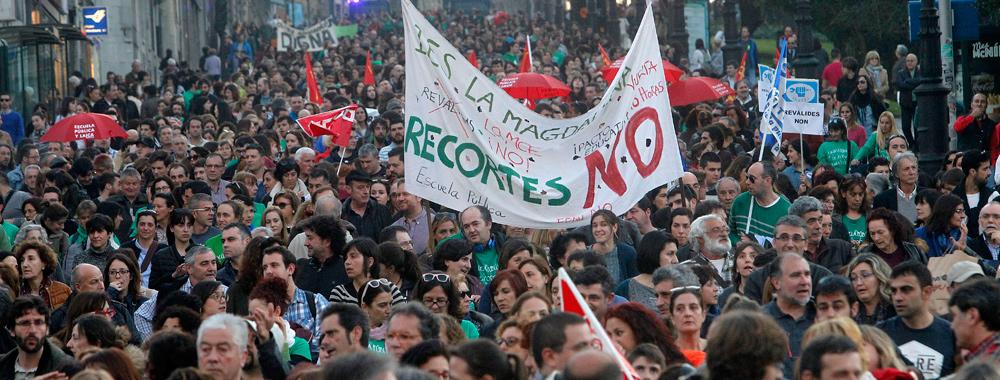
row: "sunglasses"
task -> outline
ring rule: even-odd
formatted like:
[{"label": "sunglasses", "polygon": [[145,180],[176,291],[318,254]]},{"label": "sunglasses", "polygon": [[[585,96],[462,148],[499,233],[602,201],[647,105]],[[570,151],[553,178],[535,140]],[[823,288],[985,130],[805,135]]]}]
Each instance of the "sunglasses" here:
[{"label": "sunglasses", "polygon": [[754,183],[757,181],[757,177],[751,174],[747,174],[747,178],[750,183]]},{"label": "sunglasses", "polygon": [[425,273],[422,277],[423,281],[428,282],[434,281],[442,283],[446,283],[450,281],[449,275],[442,273]]},{"label": "sunglasses", "polygon": [[363,302],[369,288],[376,289],[382,286],[390,286],[391,282],[383,278],[374,279],[367,282],[364,289],[361,294],[359,301]]}]

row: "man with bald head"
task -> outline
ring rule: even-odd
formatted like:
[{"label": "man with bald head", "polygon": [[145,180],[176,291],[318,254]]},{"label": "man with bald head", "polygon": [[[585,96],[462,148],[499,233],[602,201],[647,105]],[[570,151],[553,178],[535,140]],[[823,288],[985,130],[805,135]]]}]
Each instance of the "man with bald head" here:
[{"label": "man with bald head", "polygon": [[916,55],[911,53],[906,56],[904,66],[900,71],[896,73],[894,85],[898,91],[898,100],[902,114],[901,128],[910,146],[916,151],[915,136],[911,128],[914,114],[917,105],[916,100],[912,92],[920,84],[920,76],[918,72],[918,60]]},{"label": "man with bald head", "polygon": [[[65,303],[59,308],[52,312],[50,328],[56,331],[60,331],[68,321],[66,319],[69,307],[73,302],[74,298],[82,293],[105,293],[105,287],[103,274],[100,268],[91,264],[83,263],[76,266],[72,271],[73,292]],[[115,300],[110,300],[106,309],[107,315],[116,326],[127,327],[132,334],[132,343],[140,343],[139,337],[134,325],[132,312],[127,306]]]},{"label": "man with bald head", "polygon": [[986,276],[991,278],[996,277],[996,270],[998,262],[1000,262],[1000,203],[994,201],[987,204],[980,209],[978,218],[978,222],[980,233],[974,236],[970,236],[971,241],[968,245],[969,248],[975,251],[985,265],[981,265]]},{"label": "man with bald head", "polygon": [[567,363],[563,376],[563,380],[617,380],[622,379],[623,374],[614,357],[604,352],[591,349],[574,354]]}]

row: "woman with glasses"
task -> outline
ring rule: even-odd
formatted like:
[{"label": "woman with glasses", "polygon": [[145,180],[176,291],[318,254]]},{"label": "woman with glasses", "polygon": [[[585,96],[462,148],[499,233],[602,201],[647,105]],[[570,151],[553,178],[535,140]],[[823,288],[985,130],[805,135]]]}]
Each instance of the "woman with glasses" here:
[{"label": "woman with glasses", "polygon": [[679,262],[677,255],[679,244],[676,238],[666,232],[655,230],[644,235],[638,246],[637,265],[639,274],[620,283],[614,293],[634,302],[638,302],[651,310],[656,310],[656,294],[652,280],[652,274],[657,268],[672,266]]},{"label": "woman with glasses", "polygon": [[226,291],[221,282],[215,281],[202,281],[192,287],[191,294],[197,296],[202,303],[201,316],[203,320],[217,314],[226,313],[227,309],[227,298]]},{"label": "woman with glasses", "polygon": [[237,315],[244,316],[249,314],[248,304],[249,300],[249,294],[261,279],[263,272],[263,253],[265,249],[278,245],[284,244],[273,237],[255,237],[248,242],[243,254],[236,280],[228,290],[227,311],[232,314]]},{"label": "woman with glasses", "polygon": [[[353,240],[346,245],[344,249],[346,253],[344,261],[345,272],[351,284],[340,284],[333,288],[329,297],[330,301],[336,303],[346,303],[359,304],[359,295],[371,280],[378,279],[378,273],[379,266],[376,258],[379,247],[373,239],[361,237]],[[397,291],[393,296],[393,306],[406,301],[402,294]]]},{"label": "woman with glasses", "polygon": [[[848,129],[844,119],[838,118],[832,119],[828,125],[828,140],[821,144],[817,152],[817,161],[819,165],[831,165],[838,174],[843,175],[848,172],[850,159],[858,150],[858,146],[856,142],[848,138]],[[852,108],[849,104],[845,107],[841,106],[842,112],[849,112]],[[819,174],[814,172],[814,177],[819,177]],[[815,186],[822,183],[814,182]],[[863,128],[859,127],[862,133],[864,132]]]},{"label": "woman with glasses", "polygon": [[862,253],[851,260],[847,266],[848,276],[860,302],[858,313],[855,318],[858,323],[872,325],[895,316],[896,312],[891,301],[890,279],[891,269],[884,259],[870,253]]},{"label": "woman with glasses", "polygon": [[419,301],[434,313],[440,315],[448,315],[460,321],[461,327],[467,339],[476,339],[481,335],[472,322],[464,319],[465,315],[462,311],[461,299],[449,275],[439,271],[432,271],[422,275],[413,292],[412,299]]},{"label": "woman with glasses", "polygon": [[870,205],[867,196],[867,185],[863,177],[852,175],[846,177],[840,185],[840,195],[837,210],[837,214],[841,215],[841,220],[847,230],[851,242],[857,250],[864,242],[867,236],[867,228],[866,211],[870,209]]},{"label": "woman with glasses", "polygon": [[161,292],[179,289],[187,279],[184,262],[184,258],[188,250],[195,245],[191,240],[193,232],[194,216],[190,210],[182,208],[172,210],[170,214],[167,231],[167,240],[168,246],[157,251],[152,260],[149,287]]},{"label": "woman with glasses", "polygon": [[912,242],[914,232],[905,221],[905,217],[896,212],[881,207],[870,211],[867,217],[868,229],[868,245],[859,251],[859,253],[872,253],[883,259],[891,268],[905,261],[912,260],[926,264],[929,258]]},{"label": "woman with glasses", "polygon": [[[707,341],[701,338],[701,331],[707,315],[700,287],[691,286],[687,287],[671,289],[671,313],[670,317],[677,335],[676,345],[687,358],[703,357]],[[692,360],[693,365],[701,365]]]},{"label": "woman with glasses", "polygon": [[625,244],[618,243],[619,219],[612,211],[603,209],[594,213],[591,218],[591,228],[595,242],[590,248],[605,258],[614,283],[617,284],[626,279],[631,278],[639,274],[636,264],[636,253],[634,248]]},{"label": "woman with glasses", "polygon": [[958,197],[952,194],[944,194],[936,201],[930,217],[926,225],[915,229],[916,236],[926,244],[928,257],[939,257],[957,251],[964,251],[967,246],[968,229],[965,224],[966,216],[964,202]]},{"label": "woman with glasses", "polygon": [[165,194],[172,194],[172,191],[175,187],[174,183],[167,177],[157,177],[148,183],[148,186],[146,190],[147,194],[146,193],[147,199],[152,200],[156,194],[164,193]]},{"label": "woman with glasses", "polygon": [[528,345],[527,338],[523,330],[533,327],[533,325],[521,326],[516,320],[507,320],[500,324],[496,333],[497,337],[496,342],[500,350],[510,355],[516,356],[529,366],[529,372],[534,372],[532,356],[531,348]]},{"label": "woman with glasses", "polygon": [[279,240],[284,244],[290,242],[289,231],[286,224],[285,224],[281,210],[276,207],[267,207],[262,214],[262,219],[263,225],[271,231],[274,237]]},{"label": "woman with glasses", "polygon": [[295,223],[295,214],[299,207],[301,202],[299,197],[287,192],[282,192],[275,194],[269,207],[275,207],[280,210],[283,221],[286,226],[293,226]]},{"label": "woman with glasses", "polygon": [[666,324],[644,305],[634,302],[627,302],[612,307],[607,311],[605,327],[610,339],[619,345],[625,353],[632,352],[640,343],[651,343],[657,346],[666,359],[667,366],[688,362],[673,340],[672,335]]},{"label": "woman with glasses", "polygon": [[497,326],[505,320],[512,316],[513,307],[519,297],[527,291],[527,283],[523,275],[520,271],[509,269],[498,271],[492,282],[487,286],[488,293],[491,297],[492,306],[494,323],[483,331],[482,335],[490,338],[494,337],[494,333]]},{"label": "woman with glasses", "polygon": [[407,300],[413,300],[411,293],[413,289],[420,280],[421,273],[415,253],[403,250],[396,242],[384,242],[379,245],[377,252],[376,261],[378,268],[378,272],[380,277],[387,280],[401,292],[401,296]]},{"label": "woman with glasses", "polygon": [[142,304],[153,296],[156,292],[141,285],[141,274],[131,249],[121,249],[115,251],[108,263],[103,270],[106,293],[113,299],[124,304],[129,312],[134,313]]}]

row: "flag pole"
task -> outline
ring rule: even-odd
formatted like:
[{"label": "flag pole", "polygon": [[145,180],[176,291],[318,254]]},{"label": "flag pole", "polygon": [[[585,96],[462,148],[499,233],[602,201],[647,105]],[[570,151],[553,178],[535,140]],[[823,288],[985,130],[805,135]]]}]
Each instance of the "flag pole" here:
[{"label": "flag pole", "polygon": [[336,175],[339,177],[339,174],[341,170],[342,166],[344,162],[344,153],[343,155],[345,148],[343,147],[338,147],[341,152],[340,156],[340,160],[338,166]]},{"label": "flag pole", "polygon": [[799,152],[803,173],[803,175],[806,169],[804,158],[803,149],[804,144],[803,137],[804,135],[800,134],[799,139],[800,144],[798,154]]}]

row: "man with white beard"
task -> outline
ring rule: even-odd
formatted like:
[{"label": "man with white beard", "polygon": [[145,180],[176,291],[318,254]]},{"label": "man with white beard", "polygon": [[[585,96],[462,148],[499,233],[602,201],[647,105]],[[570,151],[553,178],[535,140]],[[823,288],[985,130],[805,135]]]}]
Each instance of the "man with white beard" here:
[{"label": "man with white beard", "polygon": [[[768,264],[775,259],[788,253],[792,253],[802,256],[807,250],[810,230],[803,219],[795,215],[787,215],[778,220],[774,230],[774,250],[757,257],[755,263],[760,265],[747,277],[747,282],[744,286],[744,295],[749,298],[763,305],[768,304],[772,299],[763,300],[763,293],[764,284],[771,276],[771,268]],[[832,274],[830,270],[820,265],[808,262],[811,278],[811,289],[816,288],[820,280]]]},{"label": "man with white beard", "polygon": [[995,277],[997,265],[1000,260],[1000,203],[996,202],[991,202],[981,208],[979,212],[978,223],[981,233],[977,236],[971,238],[968,247],[974,251],[981,257],[980,263],[986,263],[982,266],[984,270],[984,274],[988,277]]},{"label": "man with white beard", "polygon": [[688,240],[691,247],[691,252],[695,253],[691,259],[681,264],[695,264],[707,266],[712,268],[715,281],[720,288],[730,287],[731,281],[731,272],[730,268],[733,264],[730,253],[732,247],[729,238],[729,227],[722,218],[714,214],[707,214],[696,219],[691,225]]}]

